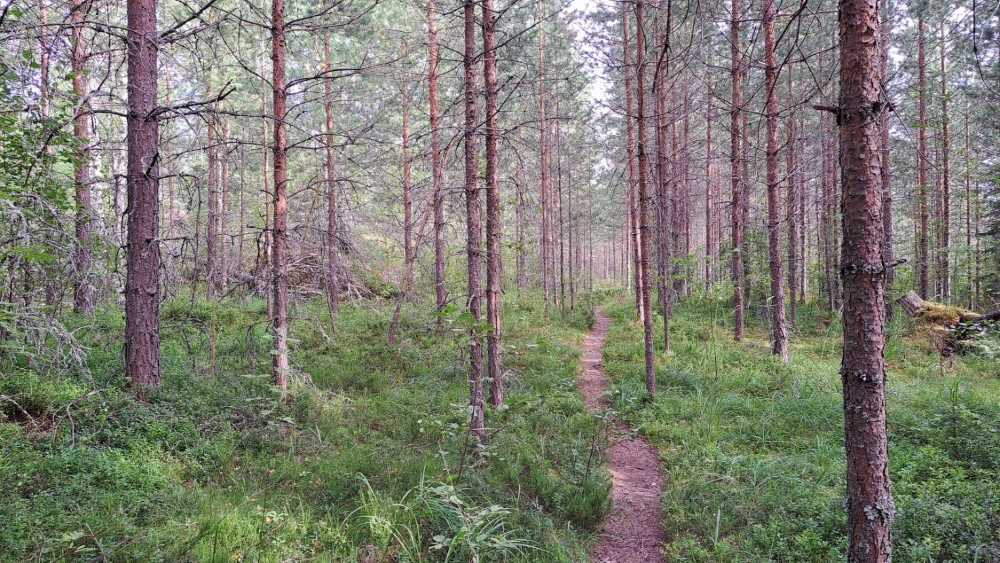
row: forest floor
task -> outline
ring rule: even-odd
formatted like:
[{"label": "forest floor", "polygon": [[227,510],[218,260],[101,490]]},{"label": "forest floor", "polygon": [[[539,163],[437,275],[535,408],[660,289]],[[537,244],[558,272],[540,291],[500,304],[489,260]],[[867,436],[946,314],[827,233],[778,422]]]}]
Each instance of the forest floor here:
[{"label": "forest floor", "polygon": [[[800,305],[797,325],[792,333],[791,362],[786,366],[769,353],[766,309],[753,309],[744,343],[733,342],[727,290],[722,288],[715,292],[691,296],[676,306],[671,325],[671,353],[662,351],[661,322],[657,317],[657,395],[649,402],[644,389],[642,327],[635,319],[633,302],[620,295],[605,301],[604,308],[613,320],[605,346],[604,367],[611,381],[611,405],[617,415],[657,447],[666,475],[663,500],[666,559],[672,561],[734,562],[757,561],[842,561],[846,551],[845,476],[841,382],[839,372],[842,339],[839,322],[815,305]],[[971,354],[943,362],[928,334],[897,313],[886,345],[888,426],[890,445],[890,470],[898,516],[893,527],[895,562],[957,561],[1000,561],[1000,367],[995,358]]]},{"label": "forest floor", "polygon": [[[600,537],[591,554],[592,563],[655,563],[664,561],[662,554],[663,537],[661,504],[663,476],[657,451],[646,440],[618,421],[609,419],[609,428],[613,434],[607,453],[607,465],[612,478],[613,508],[602,526]],[[608,384],[603,368],[603,348],[611,321],[601,308],[594,311],[594,325],[583,344],[583,368],[578,379],[578,386],[588,409],[595,414],[605,413],[607,407],[606,392]]]},{"label": "forest floor", "polygon": [[[470,449],[467,422],[467,315],[449,309],[440,320],[428,304],[404,305],[398,345],[385,342],[393,302],[346,301],[333,335],[323,300],[296,300],[292,312],[293,385],[282,399],[269,383],[269,335],[264,301],[252,299],[212,303],[184,294],[171,297],[161,307],[163,387],[144,401],[136,401],[121,374],[123,318],[112,306],[89,318],[66,316],[68,335],[42,335],[43,348],[18,350],[0,377],[0,561],[345,561],[488,561],[579,563],[600,552],[602,523],[610,538],[623,490],[615,446],[629,443],[630,433],[608,432],[617,420],[647,441],[662,464],[662,556],[669,561],[842,561],[845,548],[843,429],[839,369],[841,336],[838,322],[813,305],[800,307],[788,366],[768,353],[765,310],[752,310],[745,342],[731,341],[726,288],[679,302],[671,325],[672,351],[657,350],[657,395],[651,402],[644,394],[642,328],[622,290],[603,290],[571,311],[546,313],[539,295],[506,293],[504,362],[509,378],[508,403],[486,415],[491,439],[477,457]],[[900,317],[892,324],[886,349],[891,472],[898,515],[894,528],[895,561],[1000,561],[1000,371],[994,358],[970,354],[944,364],[925,334]],[[582,382],[590,405],[605,396],[608,408],[590,413],[577,385]],[[607,377],[606,393],[592,380],[598,365]],[[619,472],[617,496],[609,474]]]}]

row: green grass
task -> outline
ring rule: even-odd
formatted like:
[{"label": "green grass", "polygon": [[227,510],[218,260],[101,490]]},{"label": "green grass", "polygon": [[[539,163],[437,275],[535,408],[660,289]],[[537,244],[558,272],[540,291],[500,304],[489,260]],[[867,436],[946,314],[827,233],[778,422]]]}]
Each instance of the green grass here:
[{"label": "green grass", "polygon": [[143,402],[133,400],[121,373],[123,320],[116,310],[101,311],[94,319],[67,319],[88,352],[86,369],[36,370],[28,360],[7,358],[0,386],[0,444],[0,559],[23,561],[102,560],[127,561],[355,561],[365,556],[404,561],[577,561],[584,560],[609,501],[609,479],[590,454],[601,433],[600,422],[585,412],[574,385],[580,339],[592,320],[583,310],[546,321],[536,296],[509,294],[505,311],[505,363],[510,379],[508,407],[488,414],[491,441],[479,459],[470,454],[467,436],[466,335],[460,315],[446,317],[444,336],[435,335],[435,316],[427,306],[404,306],[399,345],[385,344],[391,302],[345,303],[335,336],[330,334],[328,315],[320,299],[296,305],[292,333],[293,386],[282,400],[269,385],[269,340],[262,301],[210,303],[179,298],[162,307],[162,388]]},{"label": "green grass", "polygon": [[[641,325],[633,320],[634,308],[620,297],[606,299],[605,307],[614,320],[605,355],[614,407],[658,447],[668,476],[663,504],[669,561],[843,561],[845,547],[843,420],[839,369],[841,337],[836,323],[825,322],[823,312],[812,306],[803,307],[798,330],[793,333],[791,363],[785,367],[768,353],[766,325],[753,324],[744,343],[732,342],[725,295],[696,297],[677,306],[672,324],[672,354],[657,353],[657,397],[651,402],[644,400]],[[1000,382],[997,365],[978,357],[959,358],[953,366],[943,366],[931,347],[903,321],[896,322],[887,346],[890,462],[898,516],[894,527],[895,561],[1000,561]]]}]

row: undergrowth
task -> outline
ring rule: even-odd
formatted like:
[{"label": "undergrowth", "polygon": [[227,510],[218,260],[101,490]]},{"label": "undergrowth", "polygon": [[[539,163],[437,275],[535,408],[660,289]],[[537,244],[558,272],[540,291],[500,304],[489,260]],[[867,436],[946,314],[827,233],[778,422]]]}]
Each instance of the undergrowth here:
[{"label": "undergrowth", "polygon": [[[641,325],[634,321],[634,307],[619,296],[606,298],[605,308],[614,319],[605,352],[605,365],[611,378],[614,407],[658,447],[668,476],[663,503],[669,561],[843,561],[846,546],[844,435],[840,375],[841,336],[839,323],[814,305],[800,306],[799,324],[793,332],[790,365],[783,365],[769,354],[765,319],[755,319],[743,344],[732,341],[727,296],[720,294],[692,298],[677,306],[671,326],[671,354],[657,348],[657,396],[651,403],[644,398]],[[898,513],[894,528],[895,561],[1000,561],[1000,382],[995,364],[971,355],[946,364],[903,318],[895,320],[887,343],[888,381],[887,399],[891,474]]]},{"label": "undergrowth", "polygon": [[170,300],[162,306],[162,388],[141,403],[133,398],[121,374],[123,321],[119,312],[105,309],[93,317],[65,320],[87,353],[86,366],[42,375],[19,357],[7,356],[0,382],[0,559],[22,561],[89,560],[140,561],[584,561],[596,527],[609,506],[609,481],[589,455],[601,434],[598,420],[586,414],[574,385],[580,337],[592,321],[585,307],[545,320],[537,296],[508,294],[506,308],[504,361],[509,380],[508,405],[488,415],[490,442],[478,457],[472,452],[467,434],[466,326],[459,314],[441,318],[443,334],[436,332],[437,318],[428,306],[404,305],[399,344],[385,344],[392,303],[376,301],[345,303],[334,334],[322,300],[299,303],[293,311],[293,386],[287,397],[279,397],[269,383],[269,339],[263,302]]}]

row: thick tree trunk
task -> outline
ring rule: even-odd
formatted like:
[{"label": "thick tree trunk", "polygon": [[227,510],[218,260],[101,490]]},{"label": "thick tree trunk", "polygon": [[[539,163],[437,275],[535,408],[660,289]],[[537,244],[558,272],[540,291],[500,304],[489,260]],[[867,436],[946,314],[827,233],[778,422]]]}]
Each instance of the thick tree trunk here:
[{"label": "thick tree trunk", "polygon": [[732,274],[734,290],[733,304],[734,310],[734,340],[742,341],[744,331],[745,285],[743,257],[744,235],[745,226],[742,205],[744,199],[741,156],[742,152],[741,114],[743,102],[742,81],[742,54],[740,44],[740,29],[742,0],[732,0],[731,9],[730,37],[731,57],[731,124],[730,128],[731,146],[730,156],[732,195],[731,209],[732,263]]},{"label": "thick tree trunk", "polygon": [[504,379],[501,362],[502,324],[502,226],[500,190],[499,186],[498,125],[498,102],[496,24],[497,15],[492,0],[482,0],[482,26],[484,62],[483,70],[485,91],[486,131],[486,199],[487,215],[486,220],[487,254],[487,318],[490,329],[487,339],[487,368],[490,379],[490,403],[497,408],[504,403]]},{"label": "thick tree trunk", "polygon": [[639,171],[639,213],[638,217],[641,242],[641,260],[638,267],[642,273],[641,296],[643,309],[646,313],[643,317],[646,389],[649,396],[654,396],[656,384],[655,374],[652,317],[650,305],[650,266],[649,261],[651,237],[649,211],[651,206],[648,173],[649,169],[646,150],[645,75],[646,55],[644,21],[644,0],[635,0],[637,61],[636,82],[638,97],[637,156]]},{"label": "thick tree trunk", "polygon": [[[324,270],[327,302],[331,320],[331,331],[335,333],[339,308],[339,264],[337,226],[337,181],[333,146],[334,142],[333,89],[333,77],[328,75],[324,80],[325,143],[324,141],[327,208],[327,222],[325,236],[326,258]],[[324,72],[331,73],[332,65],[330,49],[330,38],[328,33],[324,38]]]},{"label": "thick tree trunk", "polygon": [[289,373],[288,340],[288,268],[287,261],[288,235],[287,230],[288,212],[287,189],[288,178],[287,163],[286,84],[285,74],[286,54],[284,0],[272,0],[272,83],[274,130],[273,164],[274,188],[272,229],[272,295],[273,305],[272,328],[273,332],[272,375],[275,385],[283,391],[287,389]]},{"label": "thick tree trunk", "polygon": [[76,207],[75,222],[76,244],[74,248],[74,309],[79,313],[91,314],[94,307],[94,291],[91,277],[93,236],[92,232],[95,215],[91,192],[90,163],[90,149],[91,137],[86,63],[88,55],[84,31],[85,21],[91,6],[90,0],[73,0],[70,17],[73,28],[71,63],[73,74],[72,85],[79,104],[74,119],[74,134],[77,145],[76,159],[74,165],[75,203]]},{"label": "thick tree trunk", "polygon": [[[446,278],[446,260],[447,248],[444,236],[445,225],[444,206],[444,168],[440,140],[440,111],[438,105],[438,76],[439,52],[436,25],[435,0],[428,0],[427,7],[428,31],[428,96],[431,144],[432,177],[434,216],[435,301],[437,311],[442,311],[447,303]],[[438,324],[439,330],[441,325],[439,320]]]},{"label": "thick tree trunk", "polygon": [[478,162],[476,150],[476,132],[477,120],[475,62],[477,53],[475,31],[475,0],[464,0],[464,54],[463,58],[464,76],[465,118],[464,136],[465,186],[467,221],[468,308],[473,324],[469,329],[470,349],[470,431],[480,445],[486,441],[483,383],[483,358],[479,325],[481,314],[481,235],[480,206],[478,183]]},{"label": "thick tree trunk", "polygon": [[844,400],[849,542],[848,560],[852,562],[891,562],[891,527],[895,514],[888,471],[888,449],[886,428],[884,343],[885,339],[885,312],[884,297],[885,265],[882,261],[882,243],[884,239],[881,211],[882,199],[880,137],[881,122],[880,113],[888,110],[883,96],[879,59],[879,18],[877,3],[866,0],[840,0],[840,92],[839,111],[843,227],[842,270],[845,302],[843,319],[844,341],[842,376]]},{"label": "thick tree trunk", "polygon": [[766,105],[767,153],[766,157],[767,175],[767,198],[768,242],[771,297],[771,321],[772,353],[778,356],[787,363],[789,359],[788,334],[785,318],[785,297],[783,283],[780,231],[780,200],[778,172],[778,110],[776,93],[778,77],[778,69],[775,54],[774,23],[776,9],[774,4],[775,0],[763,0],[763,26],[765,46],[766,76]]},{"label": "thick tree trunk", "polygon": [[916,273],[918,293],[926,299],[929,295],[928,264],[929,256],[927,181],[927,161],[928,157],[926,136],[927,130],[926,87],[925,28],[922,10],[918,16],[918,132],[917,155],[918,166],[917,191],[917,213],[918,217],[916,259]]},{"label": "thick tree trunk", "polygon": [[[669,351],[670,345],[671,291],[670,274],[672,270],[671,235],[667,219],[670,215],[671,184],[668,171],[669,161],[667,140],[668,122],[668,97],[667,82],[670,70],[670,28],[672,24],[672,0],[666,0],[666,19],[663,27],[659,59],[656,66],[654,81],[656,110],[656,138],[657,200],[658,216],[656,237],[658,262],[657,289],[663,321],[664,350]],[[676,179],[672,183],[676,190]],[[676,238],[677,230],[673,234]]]},{"label": "thick tree trunk", "polygon": [[159,176],[158,122],[154,112],[157,106],[158,57],[156,10],[157,0],[128,0],[127,7],[128,82],[127,159],[128,222],[127,229],[127,273],[125,295],[126,334],[125,353],[126,374],[141,397],[148,388],[156,387],[160,384],[159,329],[159,269],[160,265],[158,180]]}]

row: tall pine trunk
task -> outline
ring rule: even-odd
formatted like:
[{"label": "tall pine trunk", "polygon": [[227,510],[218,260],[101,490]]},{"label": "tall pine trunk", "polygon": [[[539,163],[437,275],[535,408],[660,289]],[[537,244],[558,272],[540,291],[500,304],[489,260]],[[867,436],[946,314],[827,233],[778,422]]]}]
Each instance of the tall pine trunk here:
[{"label": "tall pine trunk", "polygon": [[[641,321],[645,316],[641,295],[642,284],[640,263],[641,259],[641,243],[638,225],[635,191],[638,184],[637,173],[633,78],[631,27],[629,16],[629,7],[627,3],[622,5],[624,83],[625,87],[627,143],[626,147],[628,182],[626,193],[627,202],[626,219],[627,248],[631,251],[622,254],[623,261],[630,260],[634,273],[632,280],[637,316]],[[630,280],[625,276],[626,285]],[[624,267],[623,272],[628,270]]]},{"label": "tall pine trunk", "polygon": [[843,229],[842,264],[841,274],[844,288],[844,342],[842,376],[844,402],[849,542],[848,560],[852,562],[886,562],[891,560],[891,527],[895,514],[888,471],[888,448],[886,428],[884,343],[885,339],[885,316],[884,297],[885,265],[882,260],[883,227],[881,213],[882,189],[881,183],[880,114],[888,108],[882,95],[878,35],[880,31],[877,3],[866,0],[840,0],[840,95],[838,117],[840,136]]},{"label": "tall pine trunk", "polygon": [[440,111],[438,105],[438,88],[437,84],[439,57],[435,10],[435,0],[428,0],[427,7],[428,29],[428,96],[431,144],[434,226],[435,296],[436,308],[439,312],[443,310],[447,302],[447,295],[445,282],[446,274],[445,264],[447,249],[444,237],[445,222],[444,209],[444,169],[440,138]]},{"label": "tall pine trunk", "polygon": [[126,339],[125,350],[126,375],[141,396],[149,388],[160,385],[159,288],[160,251],[159,247],[158,154],[159,131],[156,114],[158,83],[157,0],[129,0],[127,4],[127,43],[128,47],[127,188],[128,206],[127,237],[127,272],[125,292]]},{"label": "tall pine trunk", "polygon": [[[670,216],[670,199],[671,183],[676,190],[677,182],[669,179],[669,161],[667,141],[668,121],[668,99],[667,82],[670,70],[670,32],[672,12],[672,0],[666,0],[666,20],[662,30],[663,35],[654,77],[656,117],[656,136],[657,202],[658,216],[656,237],[658,261],[657,290],[663,323],[664,350],[668,352],[670,347],[671,287],[672,256],[670,240],[671,234],[666,218]],[[677,236],[676,229],[672,235]]]},{"label": "tall pine trunk", "polygon": [[941,275],[941,300],[946,303],[951,302],[951,277],[950,254],[951,235],[950,231],[951,223],[950,148],[949,119],[946,56],[946,44],[945,27],[942,19],[940,26],[940,42],[939,47],[941,76],[940,81],[941,125],[941,160],[940,164],[941,186],[940,245],[939,256]]},{"label": "tall pine trunk", "polygon": [[323,70],[327,75],[324,80],[325,141],[324,146],[327,206],[327,222],[325,235],[326,257],[324,270],[327,302],[331,320],[331,331],[335,332],[339,307],[339,268],[337,226],[337,183],[333,144],[334,121],[333,110],[333,80],[331,67],[330,38],[328,33],[324,38],[324,61]]},{"label": "tall pine trunk", "polygon": [[783,362],[788,362],[789,356],[787,327],[785,323],[785,298],[783,284],[780,231],[780,200],[778,172],[778,112],[776,92],[778,77],[778,70],[775,53],[774,22],[776,9],[774,4],[775,0],[763,0],[763,28],[765,45],[766,79],[766,140],[768,246],[771,296],[771,321],[772,353],[780,357]]},{"label": "tall pine trunk", "polygon": [[77,145],[74,164],[75,206],[75,243],[73,260],[74,272],[74,308],[76,312],[90,314],[94,307],[94,290],[91,278],[93,235],[95,212],[92,200],[90,169],[90,149],[91,137],[86,63],[88,55],[84,31],[85,21],[91,6],[90,0],[73,0],[70,18],[73,27],[71,60],[73,89],[78,105],[74,121],[74,135]]},{"label": "tall pine trunk", "polygon": [[477,104],[477,88],[475,74],[475,62],[477,53],[475,31],[475,0],[464,0],[464,53],[463,57],[465,112],[464,139],[465,187],[467,222],[467,258],[468,310],[472,318],[472,325],[469,329],[470,351],[470,369],[469,373],[470,395],[470,430],[479,445],[486,441],[483,384],[483,359],[479,323],[481,316],[481,235],[480,204],[478,184],[478,161],[476,148]]},{"label": "tall pine trunk", "polygon": [[638,123],[637,132],[638,139],[637,148],[637,156],[639,171],[639,208],[638,216],[641,244],[641,260],[638,267],[642,273],[641,296],[644,314],[643,318],[646,390],[650,397],[654,396],[656,383],[655,374],[652,317],[650,305],[650,271],[649,258],[650,224],[649,211],[651,207],[648,176],[649,169],[646,150],[645,76],[646,56],[644,21],[644,0],[635,0],[637,59],[636,82],[638,101],[637,119]]},{"label": "tall pine trunk", "polygon": [[745,288],[743,249],[745,226],[742,206],[744,198],[743,192],[744,186],[742,175],[741,116],[743,102],[742,81],[742,54],[740,44],[741,0],[732,0],[731,7],[730,38],[731,68],[731,107],[730,111],[731,123],[730,128],[731,146],[730,155],[732,192],[731,211],[732,263],[734,323],[733,332],[735,341],[742,341],[744,330]]},{"label": "tall pine trunk", "polygon": [[490,379],[490,402],[495,408],[504,404],[504,380],[501,361],[502,321],[502,223],[498,168],[498,110],[496,22],[497,16],[492,0],[482,0],[483,70],[485,92],[486,130],[486,188],[487,286],[486,290],[487,304],[487,318],[490,329],[487,339],[487,368]]},{"label": "tall pine trunk", "polygon": [[273,103],[272,108],[274,124],[273,169],[274,196],[273,200],[272,241],[272,328],[273,334],[272,375],[275,385],[283,391],[287,389],[289,374],[288,339],[288,267],[287,263],[288,235],[287,229],[288,215],[287,186],[288,180],[287,161],[286,86],[285,74],[286,54],[284,0],[272,0],[272,87]]},{"label": "tall pine trunk", "polygon": [[929,258],[928,215],[928,198],[927,175],[928,171],[927,160],[929,156],[927,149],[926,68],[925,47],[925,27],[922,8],[918,18],[918,131],[917,154],[918,168],[917,187],[917,199],[916,203],[918,220],[917,226],[916,271],[918,293],[924,298],[929,298],[928,262]]}]

